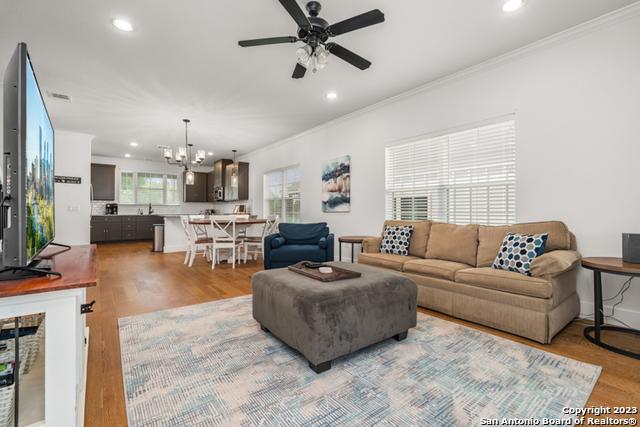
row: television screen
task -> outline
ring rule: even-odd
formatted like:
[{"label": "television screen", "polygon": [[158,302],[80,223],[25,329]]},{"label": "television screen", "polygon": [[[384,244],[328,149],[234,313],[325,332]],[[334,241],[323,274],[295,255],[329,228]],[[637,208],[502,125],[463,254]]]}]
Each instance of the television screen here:
[{"label": "television screen", "polygon": [[26,65],[26,119],[25,152],[26,240],[26,257],[29,262],[45,247],[54,239],[54,131],[39,88],[31,63],[28,59]]}]

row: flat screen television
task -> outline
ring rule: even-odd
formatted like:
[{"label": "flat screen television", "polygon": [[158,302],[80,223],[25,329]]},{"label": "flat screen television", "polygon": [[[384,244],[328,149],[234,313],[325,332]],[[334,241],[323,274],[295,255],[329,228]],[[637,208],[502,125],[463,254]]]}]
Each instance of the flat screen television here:
[{"label": "flat screen television", "polygon": [[3,85],[4,111],[3,154],[3,194],[4,218],[2,242],[2,262],[5,267],[22,267],[35,266],[35,257],[54,240],[55,232],[54,203],[54,160],[55,134],[25,43],[19,43],[6,70]]}]

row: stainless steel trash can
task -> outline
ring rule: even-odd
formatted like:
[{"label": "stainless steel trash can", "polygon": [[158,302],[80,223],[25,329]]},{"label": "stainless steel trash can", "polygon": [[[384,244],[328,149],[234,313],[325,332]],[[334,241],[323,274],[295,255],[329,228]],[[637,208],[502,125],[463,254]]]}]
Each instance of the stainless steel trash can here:
[{"label": "stainless steel trash can", "polygon": [[153,224],[153,243],[152,252],[163,252],[164,248],[164,224]]}]

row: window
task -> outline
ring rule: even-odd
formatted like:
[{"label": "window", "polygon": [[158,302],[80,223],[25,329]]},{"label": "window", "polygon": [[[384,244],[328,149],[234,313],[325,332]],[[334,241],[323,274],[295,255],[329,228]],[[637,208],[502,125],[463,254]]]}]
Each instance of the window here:
[{"label": "window", "polygon": [[300,190],[301,172],[298,167],[291,167],[270,172],[264,175],[264,211],[265,215],[278,215],[283,222],[300,222]]},{"label": "window", "polygon": [[515,124],[513,120],[389,147],[386,150],[386,219],[419,220],[430,219],[438,221],[460,224],[477,223],[488,225],[512,224],[516,221],[515,206],[516,177],[515,172]]},{"label": "window", "polygon": [[161,204],[170,205],[179,203],[177,175],[157,173],[122,171],[120,175],[119,204]]}]

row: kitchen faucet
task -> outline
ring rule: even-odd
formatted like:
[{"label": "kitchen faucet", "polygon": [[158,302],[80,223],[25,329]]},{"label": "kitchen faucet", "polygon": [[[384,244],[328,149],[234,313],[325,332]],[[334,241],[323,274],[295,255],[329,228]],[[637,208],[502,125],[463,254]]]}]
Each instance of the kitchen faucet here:
[{"label": "kitchen faucet", "polygon": [[151,203],[149,203],[148,208],[148,213],[149,215],[153,214],[154,211],[152,207]]}]

